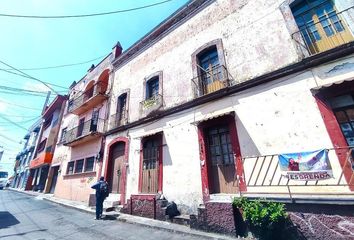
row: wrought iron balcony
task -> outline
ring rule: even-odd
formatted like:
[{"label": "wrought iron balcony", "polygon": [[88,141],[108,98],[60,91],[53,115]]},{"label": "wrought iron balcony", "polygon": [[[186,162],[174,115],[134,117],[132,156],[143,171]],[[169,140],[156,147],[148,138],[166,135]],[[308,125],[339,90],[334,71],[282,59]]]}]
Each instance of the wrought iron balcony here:
[{"label": "wrought iron balcony", "polygon": [[128,123],[128,111],[126,110],[122,112],[119,112],[110,116],[109,124],[108,126],[108,130],[111,130],[120,126],[124,125]]},{"label": "wrought iron balcony", "polygon": [[107,99],[108,97],[106,94],[107,86],[108,88],[107,83],[98,82],[76,97],[72,99],[69,99],[68,112],[78,115],[79,115],[91,109],[95,106]]},{"label": "wrought iron balcony", "polygon": [[199,97],[213,92],[217,91],[226,87],[229,87],[235,84],[234,80],[224,65],[217,65],[208,70],[201,70],[199,75],[196,77],[192,79],[192,83],[194,94],[195,97]]},{"label": "wrought iron balcony", "polygon": [[140,116],[143,117],[148,115],[153,112],[158,110],[159,109],[163,106],[163,99],[162,95],[158,94],[150,98],[140,102]]},{"label": "wrought iron balcony", "polygon": [[91,119],[87,121],[69,130],[68,130],[63,138],[63,144],[67,146],[74,146],[91,140],[99,137],[104,133],[105,121],[106,120],[100,119]]},{"label": "wrought iron balcony", "polygon": [[301,48],[305,53],[309,56],[322,52],[326,51],[354,40],[352,32],[354,31],[354,22],[352,16],[354,13],[354,6],[351,7],[340,12],[333,12],[317,17],[317,21],[314,20],[312,24],[306,24],[299,27],[299,31],[292,34],[292,38]]}]

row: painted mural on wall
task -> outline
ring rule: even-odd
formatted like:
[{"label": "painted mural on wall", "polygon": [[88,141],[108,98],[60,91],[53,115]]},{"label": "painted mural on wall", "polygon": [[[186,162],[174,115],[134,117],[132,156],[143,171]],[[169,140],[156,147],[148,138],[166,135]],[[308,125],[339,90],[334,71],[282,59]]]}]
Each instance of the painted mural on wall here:
[{"label": "painted mural on wall", "polygon": [[278,156],[279,160],[279,165],[283,176],[288,178],[292,180],[315,181],[328,179],[333,177],[332,169],[328,157],[328,150],[319,150],[310,152],[293,153],[281,154]]}]

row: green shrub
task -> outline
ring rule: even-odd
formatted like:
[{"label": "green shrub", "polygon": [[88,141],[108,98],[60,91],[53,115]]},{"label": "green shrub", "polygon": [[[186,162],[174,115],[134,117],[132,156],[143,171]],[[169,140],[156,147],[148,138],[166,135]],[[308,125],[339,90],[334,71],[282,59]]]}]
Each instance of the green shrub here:
[{"label": "green shrub", "polygon": [[243,197],[239,198],[234,198],[233,202],[233,206],[242,210],[242,214],[245,221],[250,225],[250,229],[257,235],[263,236],[262,239],[267,239],[268,234],[272,234],[273,230],[277,229],[285,223],[287,219],[287,214],[284,207],[284,204],[280,203],[267,201],[263,199],[257,200],[249,200],[246,198]]}]

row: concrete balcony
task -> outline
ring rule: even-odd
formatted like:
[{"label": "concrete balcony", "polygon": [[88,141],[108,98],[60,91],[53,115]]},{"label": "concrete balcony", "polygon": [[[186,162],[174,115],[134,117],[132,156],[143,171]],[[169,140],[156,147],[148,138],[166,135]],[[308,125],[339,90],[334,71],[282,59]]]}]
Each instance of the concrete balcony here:
[{"label": "concrete balcony", "polygon": [[105,120],[101,119],[91,119],[71,129],[66,132],[65,137],[63,137],[63,145],[68,146],[75,146],[98,138],[102,136],[104,132],[105,126]]},{"label": "concrete balcony", "polygon": [[83,93],[72,99],[69,99],[68,112],[72,113],[76,115],[79,115],[93,108],[104,101],[109,97],[106,93],[107,87],[107,83],[103,83],[99,82],[89,87]]},{"label": "concrete balcony", "polygon": [[163,105],[163,96],[159,94],[156,95],[150,98],[140,102],[140,117],[145,117],[154,112],[159,110]]},{"label": "concrete balcony", "polygon": [[128,122],[128,111],[126,110],[121,113],[119,112],[110,116],[108,127],[108,130],[111,130],[123,125],[127,124]]}]

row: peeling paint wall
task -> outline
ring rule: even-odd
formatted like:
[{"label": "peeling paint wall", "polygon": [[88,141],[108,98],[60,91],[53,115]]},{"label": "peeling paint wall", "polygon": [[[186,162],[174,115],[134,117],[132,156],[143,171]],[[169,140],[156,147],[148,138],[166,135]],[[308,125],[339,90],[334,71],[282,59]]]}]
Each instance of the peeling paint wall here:
[{"label": "peeling paint wall", "polygon": [[[203,203],[197,127],[196,123],[231,111],[235,112],[235,119],[242,157],[314,150],[333,147],[311,89],[330,83],[354,78],[353,69],[353,56],[346,58],[286,77],[207,104],[192,108],[120,133],[116,133],[106,137],[105,161],[107,161],[107,145],[117,137],[123,136],[129,138],[129,164],[127,168],[127,187],[126,198],[138,193],[141,139],[145,136],[163,131],[163,195],[170,201],[174,201],[183,208],[183,212],[195,212],[199,204]],[[297,28],[293,18],[289,14],[288,2],[272,0],[268,1],[240,1],[218,0],[188,20],[132,59],[116,68],[114,83],[110,104],[110,115],[116,114],[117,97],[129,88],[130,93],[128,122],[140,120],[139,103],[144,99],[144,80],[153,73],[162,71],[163,84],[163,110],[194,99],[191,78],[197,77],[193,75],[192,54],[203,45],[221,38],[226,66],[236,82],[240,83],[299,61],[303,57],[291,35]],[[330,162],[338,175],[340,168],[338,161],[334,155]]]},{"label": "peeling paint wall", "polygon": [[[184,212],[195,212],[199,204],[203,203],[202,198],[202,193],[198,139],[196,122],[205,120],[211,117],[234,111],[242,157],[293,152],[309,151],[333,147],[311,89],[330,83],[354,78],[354,72],[351,68],[351,64],[345,64],[338,74],[330,75],[324,74],[332,69],[342,66],[343,62],[354,63],[354,56],[346,58],[277,80],[204,105],[199,106],[123,132],[107,136],[106,145],[119,136],[128,137],[130,141],[129,160],[127,175],[127,198],[132,194],[138,194],[141,137],[163,131],[163,194],[170,201],[174,201],[181,206]],[[298,191],[328,192],[329,190],[339,192],[348,192],[347,188],[314,187],[303,189]],[[340,167],[336,156],[332,153],[330,160],[336,178],[340,173]],[[105,157],[109,150],[105,149]],[[279,192],[279,189],[272,190]]]},{"label": "peeling paint wall", "polygon": [[274,0],[268,1],[239,1],[219,0],[214,3],[171,32],[166,36],[124,65],[116,69],[110,112],[112,114],[116,112],[116,99],[124,89],[130,89],[129,114],[129,121],[139,120],[139,104],[143,99],[144,92],[143,85],[144,78],[158,71],[162,71],[163,77],[163,100],[165,109],[193,99],[192,84],[191,80],[195,77],[192,70],[192,55],[194,51],[206,43],[221,38],[227,67],[236,82],[241,82],[288,65],[299,60],[295,44],[291,38],[285,21],[279,6],[279,1]]}]

